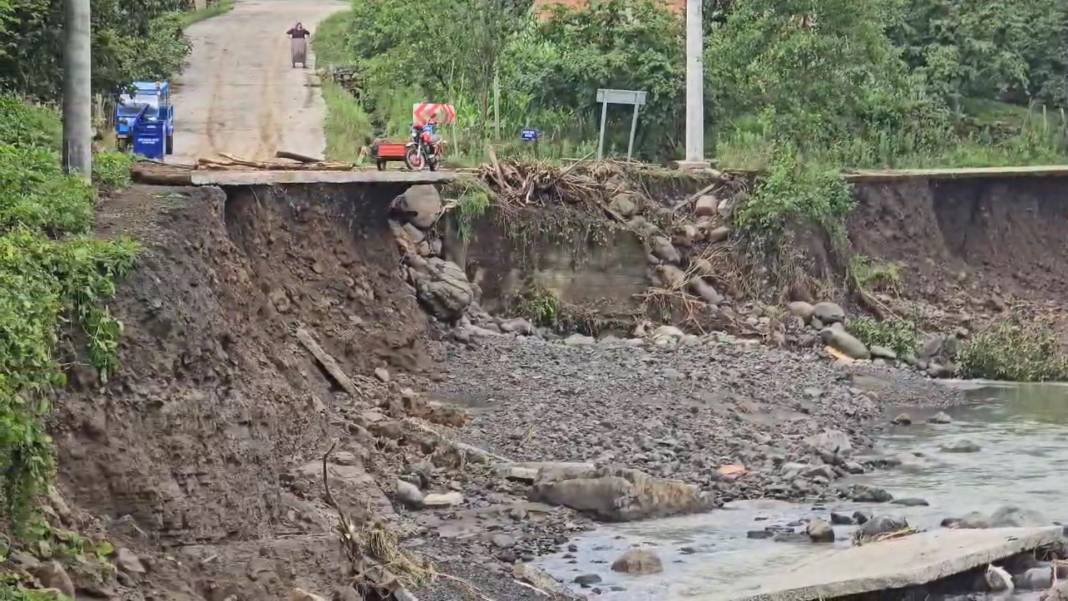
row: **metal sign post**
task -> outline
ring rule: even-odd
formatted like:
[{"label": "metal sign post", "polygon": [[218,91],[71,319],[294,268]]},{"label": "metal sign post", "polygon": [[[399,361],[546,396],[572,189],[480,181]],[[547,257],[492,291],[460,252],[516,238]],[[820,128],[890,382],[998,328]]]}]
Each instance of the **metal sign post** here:
[{"label": "metal sign post", "polygon": [[598,89],[596,99],[602,106],[599,142],[597,156],[598,160],[603,159],[603,154],[608,104],[624,104],[633,106],[633,114],[628,146],[627,160],[631,160],[632,156],[638,118],[639,107],[645,104],[647,95],[645,91],[618,90],[612,89]]}]

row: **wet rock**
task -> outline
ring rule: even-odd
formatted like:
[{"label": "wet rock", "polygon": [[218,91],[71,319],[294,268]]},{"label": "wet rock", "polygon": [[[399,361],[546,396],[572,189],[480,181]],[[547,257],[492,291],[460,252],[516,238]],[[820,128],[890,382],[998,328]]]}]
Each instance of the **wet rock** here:
[{"label": "wet rock", "polygon": [[760,540],[767,539],[771,538],[774,534],[773,532],[766,530],[752,530],[747,532],[747,539]]},{"label": "wet rock", "polygon": [[49,561],[38,566],[33,570],[33,574],[41,583],[44,588],[51,588],[59,591],[71,599],[75,599],[75,588],[69,575],[60,563],[56,561]]},{"label": "wet rock", "polygon": [[944,412],[940,412],[927,419],[928,423],[935,424],[948,424],[952,422],[952,418],[948,414]]},{"label": "wet rock", "polygon": [[864,524],[871,520],[872,516],[871,512],[860,510],[854,512],[852,516],[855,523],[860,524]]},{"label": "wet rock", "polygon": [[929,506],[929,502],[924,499],[920,498],[900,498],[892,501],[892,504],[904,506],[908,507]]},{"label": "wet rock", "polygon": [[947,518],[942,521],[941,526],[949,528],[972,529],[985,529],[991,527],[990,520],[987,516],[979,512],[972,512],[961,518]]},{"label": "wet rock", "polygon": [[573,581],[583,587],[588,587],[601,582],[602,580],[600,576],[596,574],[586,574],[575,577]]},{"label": "wet rock", "polygon": [[814,307],[812,304],[802,301],[795,301],[788,304],[787,307],[791,314],[801,318],[807,324],[814,314]]},{"label": "wet rock", "polygon": [[835,512],[831,512],[830,517],[830,521],[832,525],[852,525],[856,523],[856,521],[853,516]]},{"label": "wet rock", "polygon": [[906,413],[901,413],[892,420],[892,424],[905,426],[912,425],[913,421],[910,415]]},{"label": "wet rock", "polygon": [[1042,601],[1068,601],[1068,580],[1066,580],[1057,585],[1056,587],[1050,590],[1042,597]]},{"label": "wet rock", "polygon": [[1013,577],[1014,588],[1028,590],[1045,590],[1050,588],[1053,584],[1053,570],[1052,566],[1043,566],[1029,569],[1023,573]]},{"label": "wet rock", "polygon": [[663,570],[661,559],[654,553],[648,550],[638,549],[630,549],[612,563],[611,569],[616,572],[624,573],[634,575],[645,575],[661,573]]},{"label": "wet rock", "polygon": [[409,187],[406,191],[395,198],[391,203],[390,212],[405,221],[412,224],[421,229],[427,229],[434,225],[442,209],[441,198],[436,188],[431,185],[417,185]]},{"label": "wet rock", "polygon": [[424,497],[421,491],[412,483],[401,480],[397,480],[395,487],[395,493],[396,499],[405,505],[412,508],[419,508],[423,506]]},{"label": "wet rock", "polygon": [[681,261],[681,257],[678,251],[672,243],[670,239],[665,236],[653,236],[648,243],[648,252],[655,258],[666,263],[677,264]]},{"label": "wet rock", "polygon": [[409,276],[416,290],[418,300],[430,314],[443,321],[451,322],[459,319],[474,300],[474,291],[463,270],[454,263],[436,257],[426,258],[409,255],[406,259],[409,267]]},{"label": "wet rock", "polygon": [[549,482],[539,481],[531,490],[532,500],[566,506],[589,514],[599,519],[616,522],[666,516],[697,511],[711,507],[711,500],[703,496],[697,487],[680,481],[655,478],[638,470],[611,468],[603,468],[574,477]]},{"label": "wet rock", "polygon": [[826,326],[832,323],[838,323],[845,321],[845,311],[838,305],[831,302],[820,302],[813,306],[813,316]]},{"label": "wet rock", "polygon": [[144,574],[146,571],[144,566],[140,559],[137,555],[127,548],[119,548],[116,557],[115,563],[119,570],[129,574]]},{"label": "wet rock", "polygon": [[991,527],[995,528],[1014,527],[1036,527],[1047,526],[1052,523],[1039,513],[1035,511],[1013,506],[1003,506],[995,511],[990,517],[989,521]]},{"label": "wet rock", "polygon": [[835,533],[830,523],[820,519],[814,519],[806,526],[806,533],[813,542],[822,543],[827,543],[834,542],[835,538]]},{"label": "wet rock", "polygon": [[824,479],[829,482],[836,479],[837,475],[832,467],[827,465],[820,465],[818,466],[814,466],[807,469],[802,472],[803,476],[810,479],[819,477]]},{"label": "wet rock", "polygon": [[884,534],[898,532],[910,527],[905,519],[886,516],[876,516],[867,521],[858,528],[855,535],[857,539],[861,541],[870,540]]},{"label": "wet rock", "polygon": [[857,475],[865,473],[865,469],[863,465],[858,462],[854,461],[850,461],[843,463],[842,467],[850,474]]},{"label": "wet rock", "polygon": [[692,279],[689,283],[690,290],[711,305],[719,305],[725,298],[709,283],[702,278],[698,277]]},{"label": "wet rock", "polygon": [[876,358],[880,358],[891,361],[897,360],[898,357],[896,352],[886,347],[878,345],[872,345],[870,348],[871,355]]},{"label": "wet rock", "polygon": [[940,445],[940,451],[947,453],[973,453],[978,452],[982,449],[979,445],[969,440],[964,439]]},{"label": "wet rock", "polygon": [[951,363],[948,362],[944,364],[938,363],[931,363],[927,369],[927,373],[931,378],[940,379],[952,378],[957,374],[957,368]]},{"label": "wet rock", "polygon": [[884,489],[859,484],[855,484],[847,489],[846,496],[850,499],[856,502],[869,503],[886,503],[893,500],[893,496]]},{"label": "wet rock", "polygon": [[712,216],[716,215],[718,210],[719,201],[715,196],[709,195],[703,195],[697,198],[695,205],[695,216],[699,217]]},{"label": "wet rock", "polygon": [[921,343],[918,355],[918,359],[923,360],[928,360],[941,354],[945,343],[946,337],[940,334],[933,334],[927,336]]},{"label": "wet rock", "polygon": [[1000,592],[1004,591],[1011,592],[1014,587],[1013,580],[1010,574],[1004,569],[998,566],[993,565],[989,565],[984,575],[984,579],[989,590],[993,592]]},{"label": "wet rock", "polygon": [[820,331],[820,336],[822,341],[833,348],[854,359],[870,359],[871,355],[870,352],[862,342],[844,330],[832,327],[826,327]]}]

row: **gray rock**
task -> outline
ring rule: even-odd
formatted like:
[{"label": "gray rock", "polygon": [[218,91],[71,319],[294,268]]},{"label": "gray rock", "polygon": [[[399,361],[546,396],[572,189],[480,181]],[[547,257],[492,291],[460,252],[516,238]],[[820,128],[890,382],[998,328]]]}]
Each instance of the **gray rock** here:
[{"label": "gray rock", "polygon": [[462,503],[464,498],[462,494],[455,491],[445,493],[433,493],[425,495],[423,499],[423,506],[428,508],[437,507],[449,507],[458,505]]},{"label": "gray rock", "polygon": [[893,500],[893,496],[884,489],[858,484],[854,484],[846,491],[847,497],[856,502],[873,503],[886,503]]},{"label": "gray rock", "polygon": [[663,264],[656,267],[654,272],[656,275],[656,283],[665,288],[670,289],[680,289],[686,284],[686,275],[684,271],[675,265],[669,264]]},{"label": "gray rock", "polygon": [[592,337],[576,333],[569,336],[564,340],[564,344],[570,346],[588,346],[596,343],[596,339]]},{"label": "gray rock", "polygon": [[424,494],[414,484],[401,480],[397,480],[395,492],[396,499],[405,505],[412,508],[421,508],[423,505]]},{"label": "gray rock", "polygon": [[670,239],[664,236],[653,236],[648,243],[648,252],[657,259],[666,263],[674,264],[678,264],[681,259],[679,252],[672,243]]},{"label": "gray rock", "polygon": [[973,453],[978,452],[982,449],[979,445],[969,440],[964,439],[940,445],[940,451],[947,453]]},{"label": "gray rock", "polygon": [[940,412],[927,419],[928,423],[935,424],[948,424],[952,422],[952,418],[948,414],[944,412]]},{"label": "gray rock", "polygon": [[908,507],[929,506],[929,502],[924,499],[920,498],[900,498],[892,501],[892,504],[905,506]]},{"label": "gray rock", "polygon": [[810,438],[806,439],[806,444],[815,451],[825,457],[849,457],[852,453],[853,449],[850,437],[845,433],[839,430],[832,429],[828,429],[823,432]]},{"label": "gray rock", "polygon": [[532,500],[570,507],[606,521],[620,522],[700,511],[712,507],[712,500],[702,495],[696,486],[681,481],[656,478],[637,470],[626,469],[602,468],[569,478],[549,482],[539,481],[531,490]]},{"label": "gray rock", "polygon": [[787,307],[791,314],[801,318],[807,324],[812,317],[814,312],[814,308],[812,304],[802,301],[796,301],[788,303]]},{"label": "gray rock", "polygon": [[527,319],[519,318],[512,318],[514,319],[501,320],[498,324],[502,332],[509,333],[515,333],[526,336],[533,335],[536,331],[533,325]]},{"label": "gray rock", "polygon": [[806,533],[813,542],[822,543],[830,543],[835,541],[835,533],[830,523],[820,519],[815,519],[810,521],[806,528]]},{"label": "gray rock", "polygon": [[856,359],[866,360],[871,358],[870,352],[862,342],[844,330],[832,327],[826,327],[820,331],[820,337],[824,343],[841,352],[847,356]]},{"label": "gray rock", "polygon": [[729,236],[731,231],[728,226],[721,226],[708,231],[708,243],[717,243],[726,240]]},{"label": "gray rock", "polygon": [[856,521],[853,516],[835,512],[831,512],[830,517],[830,521],[832,525],[852,525],[856,523]]},{"label": "gray rock", "polygon": [[502,533],[496,533],[491,538],[491,542],[496,548],[507,549],[515,546],[516,543],[515,538],[510,535]]},{"label": "gray rock", "polygon": [[696,277],[689,282],[690,290],[711,305],[719,305],[725,298],[709,283],[702,278]]},{"label": "gray rock", "polygon": [[910,527],[905,519],[886,516],[876,516],[866,522],[859,527],[856,532],[856,538],[861,541],[870,540],[880,535],[889,533],[898,532]]},{"label": "gray rock", "polygon": [[871,520],[872,516],[871,512],[860,510],[854,512],[852,517],[857,524],[864,524]]},{"label": "gray rock", "polygon": [[454,263],[436,257],[426,258],[410,255],[406,258],[409,268],[409,277],[416,290],[417,298],[426,310],[432,315],[443,321],[451,322],[459,319],[474,300],[474,291],[463,270]]},{"label": "gray rock", "polygon": [[584,587],[588,587],[601,582],[602,580],[600,576],[596,574],[584,574],[574,578],[574,582],[579,585]]},{"label": "gray rock", "polygon": [[292,589],[288,598],[288,601],[328,601],[324,597],[306,591],[300,588]]},{"label": "gray rock", "polygon": [[765,530],[752,530],[747,532],[747,539],[759,540],[768,539],[773,536],[773,532]]},{"label": "gray rock", "polygon": [[387,369],[380,367],[374,369],[374,374],[378,380],[384,383],[388,383],[391,378],[390,373]]},{"label": "gray rock", "polygon": [[927,373],[931,378],[940,379],[953,378],[956,374],[957,370],[956,366],[948,362],[944,364],[938,363],[931,363],[927,369]]},{"label": "gray rock", "polygon": [[648,550],[638,549],[630,549],[612,563],[611,569],[616,572],[624,573],[634,575],[644,575],[655,574],[663,572],[663,567],[661,559],[654,553]]},{"label": "gray rock", "polygon": [[33,574],[41,583],[44,588],[51,588],[59,591],[64,595],[71,599],[75,599],[75,588],[71,579],[67,572],[59,562],[53,560],[42,564],[38,566],[33,570]]},{"label": "gray rock", "polygon": [[146,570],[140,559],[137,555],[127,548],[123,547],[118,549],[115,562],[119,570],[128,574],[136,574],[134,575],[144,574]]},{"label": "gray rock", "polygon": [[709,195],[702,195],[696,200],[694,213],[696,217],[712,216],[716,215],[719,205],[719,201],[715,196]]},{"label": "gray rock", "polygon": [[1015,588],[1027,590],[1045,590],[1050,588],[1053,584],[1053,567],[1049,564],[1048,566],[1032,568],[1023,573],[1013,577]]},{"label": "gray rock", "polygon": [[945,336],[938,334],[927,335],[919,347],[918,359],[928,361],[932,358],[941,355],[946,338]]},{"label": "gray rock", "polygon": [[902,425],[906,426],[910,425],[914,422],[911,417],[908,413],[901,413],[892,420],[892,423],[896,425]]},{"label": "gray rock", "polygon": [[693,246],[699,235],[697,227],[691,224],[684,224],[676,227],[673,233],[672,240],[673,244],[677,247],[689,248]]},{"label": "gray rock", "polygon": [[865,473],[865,468],[861,463],[854,461],[848,461],[843,464],[843,468],[850,474],[857,475]]},{"label": "gray rock", "polygon": [[1016,527],[1039,527],[1052,525],[1050,521],[1046,519],[1038,512],[1014,506],[1003,506],[995,511],[990,517],[990,524],[993,528]]},{"label": "gray rock", "polygon": [[392,201],[390,211],[405,221],[412,224],[421,229],[427,229],[434,225],[442,209],[441,198],[436,188],[431,185],[413,185]]},{"label": "gray rock", "polygon": [[898,356],[893,350],[883,346],[877,345],[872,345],[869,349],[873,357],[880,358],[892,361],[897,360]]},{"label": "gray rock", "polygon": [[813,306],[813,316],[820,320],[821,324],[828,325],[832,323],[843,322],[845,319],[845,311],[838,305],[831,302],[820,302]]},{"label": "gray rock", "polygon": [[991,527],[990,520],[987,516],[979,512],[972,512],[961,518],[948,518],[942,521],[942,526],[948,528],[971,529],[985,529]]},{"label": "gray rock", "polygon": [[1054,588],[1048,592],[1047,592],[1042,601],[1068,601],[1068,580],[1067,580],[1060,583]]},{"label": "gray rock", "polygon": [[821,477],[828,481],[835,480],[837,476],[832,467],[827,465],[816,466],[810,467],[802,472],[802,475],[807,478],[812,478]]}]

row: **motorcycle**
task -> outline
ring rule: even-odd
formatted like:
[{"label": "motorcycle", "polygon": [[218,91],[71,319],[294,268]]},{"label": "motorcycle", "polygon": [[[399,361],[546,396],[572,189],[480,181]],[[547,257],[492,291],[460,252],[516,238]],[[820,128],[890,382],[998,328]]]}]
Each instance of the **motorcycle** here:
[{"label": "motorcycle", "polygon": [[406,145],[404,160],[408,169],[418,171],[427,168],[432,171],[436,171],[442,160],[442,142],[434,134],[433,127],[430,123],[425,126],[413,126],[411,139]]}]

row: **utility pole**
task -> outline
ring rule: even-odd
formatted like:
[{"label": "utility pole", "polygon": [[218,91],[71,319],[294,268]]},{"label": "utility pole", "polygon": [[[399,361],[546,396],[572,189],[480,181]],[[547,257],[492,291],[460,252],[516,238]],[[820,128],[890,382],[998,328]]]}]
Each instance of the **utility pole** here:
[{"label": "utility pole", "polygon": [[686,159],[679,162],[679,168],[696,170],[709,167],[709,163],[704,158],[704,120],[703,87],[704,83],[703,48],[702,0],[687,0],[686,10]]},{"label": "utility pole", "polygon": [[91,85],[90,0],[65,0],[65,32],[63,99],[63,166],[68,173],[80,174],[88,178],[91,174]]}]

